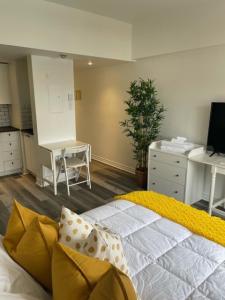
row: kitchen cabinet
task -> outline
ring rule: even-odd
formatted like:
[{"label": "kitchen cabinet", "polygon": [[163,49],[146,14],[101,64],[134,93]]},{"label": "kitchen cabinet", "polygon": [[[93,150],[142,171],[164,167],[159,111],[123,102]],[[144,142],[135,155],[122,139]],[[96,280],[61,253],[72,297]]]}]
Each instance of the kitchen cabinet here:
[{"label": "kitchen cabinet", "polygon": [[20,141],[20,135],[19,131],[14,131],[12,132],[1,132],[0,135],[0,176],[3,176],[21,172],[22,166],[21,152]]},{"label": "kitchen cabinet", "polygon": [[10,91],[9,76],[9,68],[8,64],[2,63],[0,63],[0,104],[11,104],[11,95]]}]

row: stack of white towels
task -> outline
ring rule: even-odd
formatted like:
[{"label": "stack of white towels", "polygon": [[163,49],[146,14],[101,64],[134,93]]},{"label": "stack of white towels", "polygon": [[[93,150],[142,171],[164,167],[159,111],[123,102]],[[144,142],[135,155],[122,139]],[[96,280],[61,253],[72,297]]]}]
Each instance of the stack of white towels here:
[{"label": "stack of white towels", "polygon": [[166,151],[168,151],[178,153],[184,153],[193,149],[194,148],[194,144],[187,142],[187,139],[183,137],[175,137],[177,138],[172,138],[171,141],[162,140],[161,143],[161,150]]}]

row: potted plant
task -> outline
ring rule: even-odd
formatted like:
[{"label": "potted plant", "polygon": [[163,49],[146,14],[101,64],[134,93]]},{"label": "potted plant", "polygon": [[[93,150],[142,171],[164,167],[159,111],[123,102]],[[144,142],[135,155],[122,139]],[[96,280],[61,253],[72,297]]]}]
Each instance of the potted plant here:
[{"label": "potted plant", "polygon": [[164,117],[164,113],[165,109],[160,103],[157,97],[157,91],[154,85],[154,81],[149,79],[145,80],[141,79],[137,80],[131,82],[129,90],[127,92],[130,96],[128,100],[124,103],[128,106],[125,110],[130,118],[120,123],[123,128],[127,136],[132,138],[133,142],[132,141],[133,148],[134,158],[137,162],[136,171],[136,176],[138,184],[145,189],[147,182],[147,161],[148,147],[157,137],[159,133],[161,122]]}]

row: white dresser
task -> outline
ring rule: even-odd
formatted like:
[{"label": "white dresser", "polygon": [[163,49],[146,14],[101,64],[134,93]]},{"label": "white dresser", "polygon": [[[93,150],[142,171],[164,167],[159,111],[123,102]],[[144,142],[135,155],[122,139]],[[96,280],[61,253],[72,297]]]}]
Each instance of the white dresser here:
[{"label": "white dresser", "polygon": [[19,172],[21,172],[22,164],[21,156],[20,137],[20,132],[18,131],[10,131],[8,132],[0,132],[0,176],[3,176]]},{"label": "white dresser", "polygon": [[205,176],[200,176],[204,172],[204,168],[197,166],[190,161],[189,158],[196,155],[202,153],[204,149],[203,146],[196,145],[194,149],[183,154],[179,154],[175,153],[162,151],[160,148],[160,141],[152,143],[149,147],[148,164],[148,190],[152,190],[175,198],[189,204],[191,204],[201,199],[202,193],[202,188],[205,181],[201,179]]}]

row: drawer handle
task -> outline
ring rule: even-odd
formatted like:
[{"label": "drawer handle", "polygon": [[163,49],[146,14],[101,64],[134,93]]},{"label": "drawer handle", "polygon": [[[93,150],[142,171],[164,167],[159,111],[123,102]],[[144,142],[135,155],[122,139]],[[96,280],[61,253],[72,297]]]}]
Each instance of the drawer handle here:
[{"label": "drawer handle", "polygon": [[179,164],[180,162],[181,161],[177,161],[175,162]]},{"label": "drawer handle", "polygon": [[11,136],[10,132],[8,135]]},{"label": "drawer handle", "polygon": [[179,177],[179,174],[176,174],[175,177]]},{"label": "drawer handle", "polygon": [[154,183],[153,181],[152,185],[156,185],[155,181]]},{"label": "drawer handle", "polygon": [[10,155],[12,156],[13,153],[11,151]]},{"label": "drawer handle", "polygon": [[13,144],[9,143],[10,146]]},{"label": "drawer handle", "polygon": [[156,158],[157,156],[158,155],[154,155],[152,156]]},{"label": "drawer handle", "polygon": [[174,194],[178,194],[178,191],[174,191]]},{"label": "drawer handle", "polygon": [[153,170],[156,170],[156,167],[153,167]]},{"label": "drawer handle", "polygon": [[12,161],[12,166],[14,164]]}]

